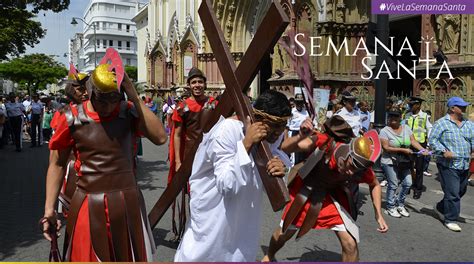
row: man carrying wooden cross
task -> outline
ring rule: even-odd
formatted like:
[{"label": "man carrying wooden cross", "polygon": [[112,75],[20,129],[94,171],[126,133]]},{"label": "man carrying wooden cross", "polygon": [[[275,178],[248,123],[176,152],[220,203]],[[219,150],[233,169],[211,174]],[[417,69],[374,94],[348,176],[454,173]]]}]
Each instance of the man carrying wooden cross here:
[{"label": "man carrying wooden cross", "polygon": [[[243,130],[243,122],[234,117],[226,119],[222,117],[214,127],[204,136],[195,156],[192,173],[189,180],[190,188],[190,207],[191,215],[182,240],[175,256],[175,261],[182,262],[210,262],[221,261],[244,262],[255,261],[257,253],[260,231],[260,222],[262,211],[262,199],[263,187],[253,157],[249,153],[254,145],[265,139],[270,144],[276,142],[285,129],[287,121],[291,114],[291,108],[285,95],[271,90],[259,96],[256,101],[253,111],[257,122],[252,124],[247,120],[247,131]],[[281,177],[285,175],[285,167],[279,158],[275,157],[267,163],[267,170],[273,177]]]}]

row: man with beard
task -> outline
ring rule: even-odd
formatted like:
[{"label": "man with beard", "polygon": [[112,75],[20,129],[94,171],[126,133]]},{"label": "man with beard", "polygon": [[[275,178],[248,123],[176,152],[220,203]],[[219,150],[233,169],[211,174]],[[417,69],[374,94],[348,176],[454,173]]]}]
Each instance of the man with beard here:
[{"label": "man with beard", "polygon": [[[173,125],[170,138],[170,149],[169,154],[170,164],[170,168],[168,176],[168,185],[181,166],[182,160],[189,155],[188,151],[191,146],[195,144],[195,140],[202,130],[198,118],[202,111],[209,111],[215,108],[216,102],[213,97],[207,97],[204,93],[206,86],[206,78],[202,71],[194,67],[189,72],[187,82],[191,93],[189,97],[178,103],[177,108],[173,111],[172,119]],[[174,240],[178,240],[182,237],[186,220],[186,212],[185,197],[187,190],[185,187],[182,192],[181,203],[177,202],[173,203],[172,208],[172,230],[175,236]],[[178,213],[179,223],[177,228],[175,218],[175,211],[177,203],[180,212]]]},{"label": "man with beard", "polygon": [[358,229],[355,220],[358,213],[350,187],[350,183],[367,183],[369,186],[379,232],[385,233],[388,229],[381,212],[381,188],[371,168],[381,152],[381,148],[377,133],[372,130],[362,137],[354,138],[353,129],[339,116],[334,116],[324,123],[324,133],[315,133],[308,137],[307,132],[313,130],[312,122],[308,119],[303,123],[299,135],[288,139],[282,144],[282,149],[288,153],[296,151],[308,151],[313,152],[303,166],[297,170],[297,174],[290,184],[290,191],[291,201],[287,206],[280,225],[275,231],[271,239],[267,253],[262,260],[263,262],[274,261],[275,255],[298,230],[297,240],[312,229],[329,229],[335,231],[342,248],[342,261],[354,262],[358,260],[358,244],[359,240]]},{"label": "man with beard", "polygon": [[[175,255],[175,262],[254,262],[257,254],[261,223],[263,186],[254,160],[250,153],[253,145],[265,140],[270,144],[278,140],[284,131],[288,120],[291,115],[290,105],[285,95],[273,90],[269,90],[258,97],[254,106],[255,123],[251,124],[248,119],[245,132],[243,122],[234,117],[226,119],[222,117],[204,137],[196,153],[189,182],[190,188],[190,208],[191,214],[182,240]],[[285,173],[285,167],[279,158],[275,157],[267,163],[267,172],[274,177],[283,177]]]},{"label": "man with beard", "polygon": [[[136,137],[142,134],[157,145],[165,144],[167,136],[160,121],[144,104],[139,98],[135,88],[123,69],[123,64],[117,52],[109,48],[101,63],[94,71],[86,83],[90,100],[85,101],[80,105],[73,105],[67,112],[60,116],[55,134],[50,142],[50,149],[58,151],[51,156],[47,175],[45,213],[40,222],[45,238],[51,240],[51,234],[60,230],[60,222],[56,220],[54,208],[70,154],[73,150],[76,158],[75,167],[78,176],[77,187],[71,201],[66,230],[64,260],[73,262],[118,261],[150,261],[154,250],[154,244],[144,205],[143,197],[137,185],[133,148]],[[129,101],[124,101],[122,91],[127,95]],[[113,64],[106,64],[109,60]]]}]

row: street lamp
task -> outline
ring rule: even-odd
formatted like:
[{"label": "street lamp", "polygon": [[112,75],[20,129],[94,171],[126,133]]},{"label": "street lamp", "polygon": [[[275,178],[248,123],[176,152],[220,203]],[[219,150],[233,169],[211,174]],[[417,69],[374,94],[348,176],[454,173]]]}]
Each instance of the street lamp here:
[{"label": "street lamp", "polygon": [[97,48],[96,31],[96,27],[95,23],[89,24],[81,18],[77,17],[73,17],[71,23],[74,26],[78,24],[79,23],[75,20],[78,19],[80,20],[89,27],[91,26],[93,27],[94,43],[94,66],[97,67]]}]

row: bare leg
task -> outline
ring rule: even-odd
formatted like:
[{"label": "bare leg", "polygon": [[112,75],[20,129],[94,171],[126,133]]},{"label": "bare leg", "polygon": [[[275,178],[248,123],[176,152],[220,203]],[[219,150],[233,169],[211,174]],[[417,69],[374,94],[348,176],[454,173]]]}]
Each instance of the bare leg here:
[{"label": "bare leg", "polygon": [[337,231],[335,232],[341,244],[342,250],[342,262],[357,262],[359,261],[358,248],[357,242],[355,240],[347,231]]},{"label": "bare leg", "polygon": [[291,237],[296,233],[297,229],[289,229],[284,233],[282,233],[282,228],[278,227],[274,232],[270,241],[268,250],[266,255],[262,258],[261,262],[266,262],[275,261],[275,257],[276,253],[280,250]]}]

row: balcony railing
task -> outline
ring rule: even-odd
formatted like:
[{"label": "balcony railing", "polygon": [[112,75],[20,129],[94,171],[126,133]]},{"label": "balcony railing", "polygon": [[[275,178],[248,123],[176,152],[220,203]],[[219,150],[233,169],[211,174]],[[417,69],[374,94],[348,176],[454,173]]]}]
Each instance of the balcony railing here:
[{"label": "balcony railing", "polygon": [[[131,36],[135,36],[136,30],[133,30],[129,29],[129,30],[122,28],[122,29],[106,27],[97,27],[96,30],[96,34],[109,34],[116,35]],[[91,38],[93,35],[94,31],[93,30],[93,26],[89,27],[84,31],[84,38]]]},{"label": "balcony railing", "polygon": [[[125,53],[129,54],[132,53],[136,53],[137,49],[135,48],[128,47],[110,46],[106,46],[98,45],[97,48],[97,52],[105,52],[107,48],[111,47],[115,49],[120,53],[122,52]],[[87,53],[93,53],[94,51],[94,45],[88,45],[90,46],[85,46],[84,51],[85,55]]]}]

